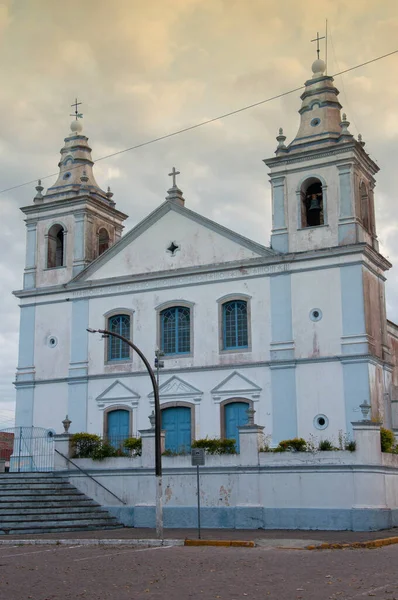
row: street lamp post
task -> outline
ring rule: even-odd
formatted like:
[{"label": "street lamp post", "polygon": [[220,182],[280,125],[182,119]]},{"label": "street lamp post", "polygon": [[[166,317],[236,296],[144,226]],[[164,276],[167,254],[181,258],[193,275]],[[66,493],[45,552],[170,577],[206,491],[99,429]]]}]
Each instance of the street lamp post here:
[{"label": "street lamp post", "polygon": [[156,486],[156,527],[157,537],[163,539],[163,521],[162,498],[162,474],[161,451],[161,419],[159,395],[159,387],[153,370],[148,360],[139,348],[127,338],[121,335],[108,330],[87,328],[88,333],[99,333],[105,336],[110,336],[115,337],[121,340],[131,347],[140,357],[144,363],[151,379],[154,394],[155,414],[155,464]]}]

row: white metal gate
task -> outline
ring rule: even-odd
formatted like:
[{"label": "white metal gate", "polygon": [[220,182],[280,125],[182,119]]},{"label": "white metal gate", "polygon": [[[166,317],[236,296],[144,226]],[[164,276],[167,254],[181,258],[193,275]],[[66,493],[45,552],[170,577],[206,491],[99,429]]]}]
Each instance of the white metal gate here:
[{"label": "white metal gate", "polygon": [[33,427],[17,427],[0,430],[0,461],[5,461],[6,470],[13,472],[44,472],[53,471],[54,465],[54,432],[45,428]]}]

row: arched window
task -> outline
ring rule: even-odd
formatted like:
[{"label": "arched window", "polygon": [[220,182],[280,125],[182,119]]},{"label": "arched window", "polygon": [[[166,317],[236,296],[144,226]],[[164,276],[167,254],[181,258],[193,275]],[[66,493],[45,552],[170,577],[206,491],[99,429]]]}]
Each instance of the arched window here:
[{"label": "arched window", "polygon": [[160,314],[160,345],[161,349],[166,355],[171,354],[185,354],[190,352],[191,348],[190,332],[191,328],[190,323],[190,308],[181,306],[175,306],[163,310]]},{"label": "arched window", "polygon": [[[108,361],[128,360],[130,357],[130,346],[123,341],[113,336],[109,336],[108,341]],[[119,314],[121,315],[114,315],[108,319],[108,330],[130,339],[130,315]]]},{"label": "arched window", "polygon": [[233,301],[225,302],[222,306],[222,328],[223,350],[230,350],[248,347],[248,323],[247,302],[243,300],[231,300]]},{"label": "arched window", "polygon": [[54,224],[50,229],[48,233],[47,265],[47,268],[52,268],[64,266],[64,242],[65,232],[63,227],[58,224]]},{"label": "arched window", "polygon": [[369,201],[368,192],[366,186],[363,181],[360,186],[360,202],[361,218],[364,228],[370,233],[370,228],[369,205]]},{"label": "arched window", "polygon": [[98,233],[98,256],[99,256],[108,249],[110,244],[110,240],[108,232],[105,228],[101,228]]},{"label": "arched window", "polygon": [[301,227],[316,227],[324,224],[324,208],[322,184],[317,178],[310,178],[304,182],[301,188]]}]

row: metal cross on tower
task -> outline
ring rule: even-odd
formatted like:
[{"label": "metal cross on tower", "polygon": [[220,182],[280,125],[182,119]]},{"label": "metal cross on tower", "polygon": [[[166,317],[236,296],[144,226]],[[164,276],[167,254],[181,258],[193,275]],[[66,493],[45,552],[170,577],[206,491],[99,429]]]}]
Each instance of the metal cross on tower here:
[{"label": "metal cross on tower", "polygon": [[177,172],[174,166],[171,173],[168,175],[173,177],[173,187],[176,187],[176,175],[179,175],[180,173],[178,170]]},{"label": "metal cross on tower", "polygon": [[75,116],[75,119],[78,120],[78,119],[83,117],[83,114],[78,112],[78,111],[77,107],[83,103],[78,101],[76,97],[75,101],[76,102],[72,104],[71,107],[75,107],[75,111],[74,114],[69,115],[71,116]]},{"label": "metal cross on tower", "polygon": [[317,37],[310,41],[313,42],[317,41],[317,56],[318,60],[320,56],[320,52],[319,41],[323,39],[326,39],[326,36],[320,37],[319,36],[319,32],[317,32]]}]

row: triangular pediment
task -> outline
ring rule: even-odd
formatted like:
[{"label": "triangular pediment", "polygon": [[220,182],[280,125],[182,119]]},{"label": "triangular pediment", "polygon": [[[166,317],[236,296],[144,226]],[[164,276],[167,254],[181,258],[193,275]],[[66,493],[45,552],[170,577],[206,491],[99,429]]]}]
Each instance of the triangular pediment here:
[{"label": "triangular pediment", "polygon": [[126,234],[113,246],[98,258],[71,281],[78,282],[128,277],[132,275],[147,274],[210,265],[275,256],[276,252],[244,237],[190,210],[171,201],[167,201]]},{"label": "triangular pediment", "polygon": [[105,390],[96,398],[96,401],[100,407],[104,408],[107,406],[114,404],[128,404],[132,406],[136,406],[140,397],[136,392],[118,380],[116,380]]},{"label": "triangular pediment", "polygon": [[[173,376],[161,385],[160,385],[159,389],[160,401],[162,402],[174,400],[193,399],[199,400],[203,394],[203,392],[177,376]],[[149,398],[153,399],[154,395],[152,391],[148,396]]]},{"label": "triangular pediment", "polygon": [[212,396],[215,401],[219,400],[220,401],[226,398],[235,396],[240,397],[244,397],[248,396],[253,399],[257,399],[262,391],[262,388],[252,381],[235,370],[219,384],[214,388],[211,391]]}]

